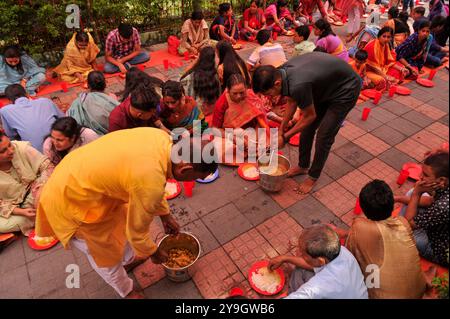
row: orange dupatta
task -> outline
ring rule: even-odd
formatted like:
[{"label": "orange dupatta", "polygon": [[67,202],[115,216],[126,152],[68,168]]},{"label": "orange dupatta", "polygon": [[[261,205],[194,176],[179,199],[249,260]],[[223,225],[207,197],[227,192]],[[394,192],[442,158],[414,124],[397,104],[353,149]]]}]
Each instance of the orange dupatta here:
[{"label": "orange dupatta", "polygon": [[374,39],[367,44],[364,49],[368,52],[368,58],[367,62],[369,66],[375,69],[381,70],[386,75],[390,68],[396,64],[395,53],[392,52],[387,44],[383,47],[378,39]]},{"label": "orange dupatta", "polygon": [[249,88],[247,91],[247,98],[241,103],[236,103],[232,101],[227,92],[226,96],[228,107],[225,113],[223,127],[226,128],[242,128],[247,125],[251,122],[256,119],[259,127],[268,127],[266,122],[265,115],[257,105],[259,103],[263,103],[259,97]]}]

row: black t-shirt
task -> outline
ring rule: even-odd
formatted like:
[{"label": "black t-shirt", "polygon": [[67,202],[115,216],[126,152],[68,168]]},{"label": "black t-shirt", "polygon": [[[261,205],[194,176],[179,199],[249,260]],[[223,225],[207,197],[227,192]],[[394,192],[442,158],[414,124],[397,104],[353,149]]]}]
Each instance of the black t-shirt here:
[{"label": "black t-shirt", "polygon": [[329,107],[356,102],[361,89],[361,79],[345,61],[326,53],[318,52],[312,52],[291,59],[279,68],[282,74],[282,95],[292,97],[297,103],[298,107],[302,109],[314,104],[315,108],[322,107]]}]

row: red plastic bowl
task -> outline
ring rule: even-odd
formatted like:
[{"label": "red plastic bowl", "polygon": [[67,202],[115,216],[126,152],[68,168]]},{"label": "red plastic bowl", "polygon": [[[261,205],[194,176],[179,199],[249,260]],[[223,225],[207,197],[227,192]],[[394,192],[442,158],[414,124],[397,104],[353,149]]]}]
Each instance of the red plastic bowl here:
[{"label": "red plastic bowl", "polygon": [[268,296],[275,295],[282,291],[283,288],[285,284],[285,276],[283,271],[280,267],[273,271],[278,273],[280,277],[281,281],[280,285],[279,285],[274,293],[268,293],[270,292],[260,290],[252,281],[251,279],[253,273],[257,272],[260,268],[267,267],[269,263],[268,261],[258,261],[252,265],[248,273],[248,278],[250,285],[254,290],[260,294]]},{"label": "red plastic bowl", "polygon": [[427,78],[417,78],[416,82],[420,85],[426,87],[434,87],[434,82],[430,80]]},{"label": "red plastic bowl", "polygon": [[37,244],[34,240],[35,234],[35,230],[32,230],[29,235],[28,240],[27,242],[30,248],[41,251],[42,250],[46,250],[51,248],[55,246],[55,245],[60,241],[56,239],[50,243],[42,246]]},{"label": "red plastic bowl", "polygon": [[422,169],[421,165],[414,163],[405,163],[402,169],[407,170],[409,173],[409,178],[415,180],[420,180],[422,173]]},{"label": "red plastic bowl", "polygon": [[394,92],[400,95],[409,95],[413,92],[408,88],[403,86],[397,85],[396,88],[396,92]]},{"label": "red plastic bowl", "polygon": [[173,199],[180,195],[181,191],[181,187],[179,182],[173,179],[169,179],[168,181],[167,179],[167,183],[176,183],[177,189],[176,193],[173,194],[169,196],[166,196],[166,199],[169,200]]},{"label": "red plastic bowl", "polygon": [[246,163],[239,165],[238,171],[238,175],[243,179],[249,181],[258,181],[259,179],[259,174],[258,176],[253,178],[249,177],[247,177],[244,173],[245,169],[252,167],[256,167],[257,169],[257,164],[253,163]]}]

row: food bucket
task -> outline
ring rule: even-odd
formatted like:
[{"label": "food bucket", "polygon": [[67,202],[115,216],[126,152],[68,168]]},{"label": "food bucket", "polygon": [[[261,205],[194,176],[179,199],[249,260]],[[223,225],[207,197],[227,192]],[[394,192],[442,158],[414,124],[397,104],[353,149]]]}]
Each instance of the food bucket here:
[{"label": "food bucket", "polygon": [[171,280],[175,282],[184,282],[190,279],[189,269],[193,266],[198,259],[201,253],[200,243],[197,238],[193,235],[189,233],[185,232],[181,232],[177,235],[167,235],[162,238],[158,245],[159,249],[160,249],[168,253],[170,249],[177,248],[183,248],[187,249],[193,253],[196,258],[191,264],[185,267],[181,268],[171,268],[164,264],[162,264],[165,270],[167,277]]},{"label": "food bucket", "polygon": [[274,154],[273,157],[274,157],[273,161],[277,160],[278,167],[284,172],[279,175],[272,175],[263,171],[265,170],[260,168],[269,165],[271,155],[267,154],[262,156],[258,160],[258,166],[260,178],[259,183],[261,187],[265,190],[269,192],[276,192],[280,191],[283,185],[284,180],[287,178],[288,172],[290,168],[290,162],[287,158],[282,155],[278,154]]}]

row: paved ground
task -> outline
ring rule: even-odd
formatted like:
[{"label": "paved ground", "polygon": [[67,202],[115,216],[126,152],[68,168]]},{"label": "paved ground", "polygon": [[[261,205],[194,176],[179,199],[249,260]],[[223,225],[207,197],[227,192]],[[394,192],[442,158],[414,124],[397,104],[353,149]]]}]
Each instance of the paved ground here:
[{"label": "paved ground", "polygon": [[[438,72],[434,81],[436,85],[433,89],[420,88],[414,83],[406,85],[414,90],[411,96],[390,98],[384,95],[378,107],[368,101],[355,107],[340,131],[320,180],[312,193],[307,196],[298,195],[295,190],[302,178],[287,179],[280,194],[268,194],[262,191],[256,183],[242,180],[234,168],[220,167],[220,178],[212,184],[206,185],[197,184],[192,199],[181,196],[170,202],[172,211],[184,230],[192,232],[200,239],[203,252],[195,268],[193,279],[185,283],[173,283],[166,278],[162,267],[148,262],[135,269],[131,275],[144,290],[147,298],[215,298],[225,296],[232,286],[240,285],[248,289],[246,279],[249,266],[255,261],[292,251],[301,229],[319,223],[330,223],[346,228],[352,221],[356,197],[363,185],[373,179],[382,179],[388,182],[397,195],[405,192],[413,185],[410,181],[399,188],[395,181],[404,162],[419,162],[426,151],[439,145],[448,139],[449,72],[445,69]],[[65,250],[59,245],[49,251],[37,252],[29,249],[25,238],[21,238],[5,250],[0,256],[0,298],[118,298],[115,292],[92,270],[84,256],[77,251]],[[79,265],[81,272],[81,287],[77,289],[66,289],[66,267],[71,264]],[[164,79],[177,78],[181,70],[166,71],[160,66],[145,71]],[[81,89],[73,88],[67,94],[57,93],[50,96],[60,96],[62,103],[68,106]],[[108,91],[119,92],[123,87],[123,80],[119,78],[108,79]],[[298,152],[295,147],[288,146],[283,150],[293,164],[297,164]],[[155,240],[164,235],[158,221],[150,229]],[[361,121],[361,113],[364,106],[372,109],[368,122]],[[252,51],[250,46],[240,52],[246,58]],[[250,297],[261,298],[255,293],[250,293]],[[291,40],[279,38],[286,43]]]}]

